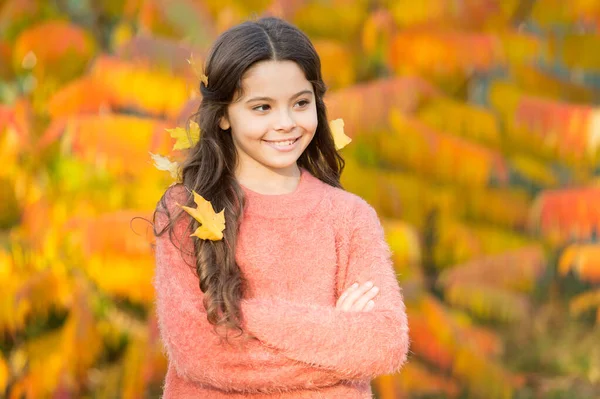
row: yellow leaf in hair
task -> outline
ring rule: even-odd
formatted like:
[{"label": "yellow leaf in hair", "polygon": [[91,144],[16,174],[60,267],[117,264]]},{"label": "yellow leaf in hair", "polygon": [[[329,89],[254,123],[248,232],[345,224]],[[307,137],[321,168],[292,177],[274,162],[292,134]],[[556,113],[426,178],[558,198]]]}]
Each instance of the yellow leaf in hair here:
[{"label": "yellow leaf in hair", "polygon": [[185,128],[179,127],[172,129],[164,129],[168,131],[171,137],[177,140],[173,147],[173,150],[184,149],[190,148],[196,145],[199,140],[200,136],[200,127],[196,122],[192,121],[190,123],[190,130],[189,135]]},{"label": "yellow leaf in hair", "polygon": [[178,178],[178,172],[179,164],[176,162],[172,162],[169,158],[156,154],[149,152],[154,162],[154,166],[159,170],[168,171],[174,179]]},{"label": "yellow leaf in hair", "polygon": [[342,149],[352,141],[352,139],[346,135],[345,136],[344,129],[344,123],[343,119],[336,119],[329,122],[330,129],[332,133],[334,140],[337,151],[338,150]]},{"label": "yellow leaf in hair", "polygon": [[207,75],[203,74],[201,74],[200,77],[200,81],[203,82],[204,82],[205,86],[208,87],[208,79]]},{"label": "yellow leaf in hair", "polygon": [[189,60],[188,58],[187,60],[197,78],[202,82],[204,82],[205,86],[208,86],[208,78],[205,74],[201,72],[201,68],[198,67],[194,58],[193,53],[192,54],[191,52]]},{"label": "yellow leaf in hair", "polygon": [[217,214],[213,209],[211,202],[206,200],[200,195],[194,191],[194,201],[198,207],[193,208],[177,204],[201,224],[191,236],[195,236],[201,239],[216,241],[222,240],[225,227],[225,222],[224,209]]}]

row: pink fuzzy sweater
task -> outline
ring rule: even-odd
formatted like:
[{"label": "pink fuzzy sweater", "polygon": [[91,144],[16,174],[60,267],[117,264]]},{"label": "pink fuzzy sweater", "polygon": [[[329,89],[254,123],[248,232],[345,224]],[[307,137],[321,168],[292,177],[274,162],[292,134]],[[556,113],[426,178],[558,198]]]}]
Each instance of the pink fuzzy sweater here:
[{"label": "pink fuzzy sweater", "polygon": [[[238,338],[236,331],[227,335],[234,345],[221,344],[207,320],[197,276],[189,265],[195,265],[193,257],[184,255],[170,242],[168,232],[156,239],[156,271],[154,281],[156,293],[156,309],[161,335],[169,361],[162,398],[258,398],[297,398],[358,399],[373,398],[369,381],[379,375],[398,372],[406,360],[409,344],[407,317],[402,296],[391,261],[391,253],[375,210],[360,197],[322,182],[302,168],[299,186],[293,193],[278,195],[262,195],[243,186],[248,202],[240,226],[236,259],[248,286],[241,303],[245,335]],[[355,282],[363,283],[372,280],[381,289],[370,312],[345,312],[335,309],[337,299],[345,289]],[[176,184],[167,194],[167,205],[172,214],[180,211],[174,202],[185,203],[188,191]],[[192,248],[192,237],[185,230],[189,221],[187,212],[176,223],[174,241],[182,240],[187,249]],[[167,223],[164,214],[158,212],[156,222],[158,231]]]}]

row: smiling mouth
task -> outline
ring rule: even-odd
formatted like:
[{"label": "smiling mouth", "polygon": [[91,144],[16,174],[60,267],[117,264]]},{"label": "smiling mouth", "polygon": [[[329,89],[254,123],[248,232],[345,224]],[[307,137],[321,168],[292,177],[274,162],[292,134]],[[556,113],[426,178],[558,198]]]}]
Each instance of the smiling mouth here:
[{"label": "smiling mouth", "polygon": [[298,138],[282,141],[274,141],[262,140],[270,144],[283,147],[292,145],[297,142],[300,138],[299,136]]}]

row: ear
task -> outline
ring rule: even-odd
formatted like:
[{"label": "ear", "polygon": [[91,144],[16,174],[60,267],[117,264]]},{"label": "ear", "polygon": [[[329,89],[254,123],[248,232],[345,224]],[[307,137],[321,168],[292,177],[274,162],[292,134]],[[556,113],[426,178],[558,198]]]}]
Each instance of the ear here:
[{"label": "ear", "polygon": [[219,121],[219,127],[223,130],[228,130],[230,127],[231,126],[227,117],[226,116],[222,116]]}]

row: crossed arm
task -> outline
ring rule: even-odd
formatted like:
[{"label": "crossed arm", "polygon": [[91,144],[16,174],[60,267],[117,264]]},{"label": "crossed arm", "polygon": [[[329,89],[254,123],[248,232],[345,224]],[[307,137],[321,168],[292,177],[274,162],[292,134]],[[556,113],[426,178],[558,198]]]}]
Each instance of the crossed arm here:
[{"label": "crossed arm", "polygon": [[[285,390],[335,385],[343,378],[334,371],[312,366],[286,357],[279,351],[265,346],[255,339],[242,342],[243,337],[236,337],[237,333],[227,335],[232,345],[223,344],[208,321],[202,301],[203,295],[198,286],[198,278],[182,257],[179,250],[169,241],[168,232],[156,238],[156,264],[154,282],[156,294],[156,312],[162,340],[169,359],[181,377],[198,384],[222,390],[249,393],[272,393]],[[166,216],[157,212],[157,223],[164,225]],[[178,223],[176,230],[186,227]]]},{"label": "crossed arm", "polygon": [[[242,300],[243,329],[257,338],[243,343],[243,349],[222,345],[207,320],[196,276],[166,233],[156,239],[156,269],[154,281],[156,292],[156,309],[162,338],[169,358],[180,376],[196,383],[227,391],[271,393],[281,391],[334,385],[343,380],[373,378],[378,375],[397,372],[405,361],[408,348],[408,326],[402,296],[391,264],[390,253],[375,211],[365,204],[355,209],[348,261],[339,271],[341,292],[354,282],[370,279],[381,290],[373,311],[356,313],[344,312],[328,306],[308,305],[276,299],[262,300],[252,299]],[[186,219],[181,217],[175,228],[183,240],[189,239],[185,233]],[[159,232],[167,221],[165,214],[157,213],[157,228]],[[239,343],[238,339],[232,334],[228,340]],[[176,209],[170,209],[172,215]]]},{"label": "crossed arm", "polygon": [[338,276],[341,289],[337,296],[355,282],[361,283],[370,280],[380,289],[374,309],[368,312],[345,312],[329,306],[310,305],[277,299],[248,299],[242,301],[246,329],[258,338],[264,345],[279,350],[291,359],[337,371],[344,379],[365,379],[398,372],[406,360],[409,346],[408,325],[404,302],[392,264],[391,253],[375,210],[361,199],[355,207],[349,242],[350,252],[346,263],[342,261]]}]

